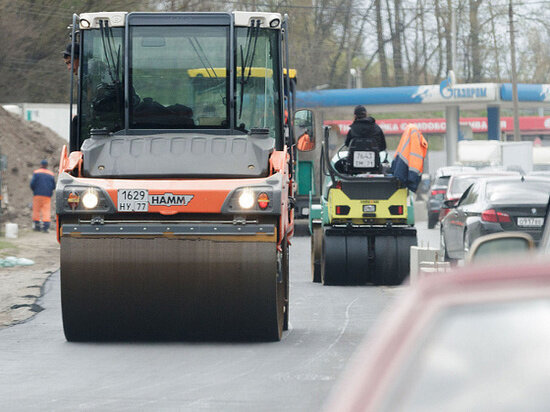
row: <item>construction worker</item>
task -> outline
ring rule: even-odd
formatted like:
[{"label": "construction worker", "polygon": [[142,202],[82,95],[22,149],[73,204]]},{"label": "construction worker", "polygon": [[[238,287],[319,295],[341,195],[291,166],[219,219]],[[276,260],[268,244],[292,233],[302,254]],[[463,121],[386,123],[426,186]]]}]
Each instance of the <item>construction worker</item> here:
[{"label": "construction worker", "polygon": [[415,193],[422,178],[424,163],[428,148],[428,143],[416,125],[411,123],[406,128],[400,140],[399,144],[395,153],[395,157],[391,166],[392,173],[408,188]]},{"label": "construction worker", "polygon": [[298,151],[310,151],[314,149],[314,142],[311,141],[311,138],[307,130],[298,138],[297,147]]},{"label": "construction worker", "polygon": [[355,138],[362,138],[373,139],[378,152],[386,150],[386,143],[385,136],[381,128],[375,123],[375,119],[373,117],[367,116],[367,111],[365,107],[361,105],[357,105],[354,110],[354,120],[350,127],[345,143],[345,145],[349,147],[351,140]]},{"label": "construction worker", "polygon": [[75,64],[71,65],[71,44],[69,43],[66,48],[67,49],[63,51],[63,58],[68,70],[70,71],[72,65],[74,75],[78,75],[79,61],[79,44],[75,42],[74,49],[74,63]]},{"label": "construction worker", "polygon": [[[53,172],[47,169],[48,165],[47,160],[42,160],[40,168],[34,171],[30,184],[30,186],[33,192],[33,212],[32,216],[33,222],[33,230],[47,233],[49,229],[51,220],[50,216],[51,214],[51,197],[55,189],[56,184]],[[41,220],[43,224],[41,228]]]}]

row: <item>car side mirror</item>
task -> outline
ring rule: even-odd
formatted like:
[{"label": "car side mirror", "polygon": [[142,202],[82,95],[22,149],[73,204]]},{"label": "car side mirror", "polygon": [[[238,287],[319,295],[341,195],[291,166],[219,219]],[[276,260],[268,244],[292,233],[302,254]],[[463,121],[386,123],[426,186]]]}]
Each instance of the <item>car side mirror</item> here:
[{"label": "car side mirror", "polygon": [[503,232],[479,237],[474,242],[467,257],[467,262],[473,262],[486,261],[497,258],[501,258],[510,254],[529,252],[535,248],[535,244],[533,239],[528,233],[515,232]]},{"label": "car side mirror", "polygon": [[446,208],[452,209],[452,208],[456,207],[457,202],[456,200],[448,199],[450,200],[446,200],[442,203],[444,204]]}]

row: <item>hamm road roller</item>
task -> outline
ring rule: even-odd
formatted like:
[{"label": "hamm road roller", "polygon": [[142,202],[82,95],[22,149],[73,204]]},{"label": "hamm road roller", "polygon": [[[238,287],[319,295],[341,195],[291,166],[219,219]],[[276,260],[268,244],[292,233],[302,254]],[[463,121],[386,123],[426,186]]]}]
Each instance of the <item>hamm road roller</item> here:
[{"label": "hamm road roller", "polygon": [[347,285],[354,284],[399,285],[409,273],[410,246],[417,244],[416,231],[407,187],[390,172],[387,152],[379,153],[368,147],[369,141],[365,139],[353,139],[349,148],[342,145],[331,158],[329,151],[329,130],[327,126],[321,154],[321,177],[324,181],[320,206],[311,206],[310,228],[312,232],[312,273],[314,282],[321,282],[325,285]]},{"label": "hamm road roller", "polygon": [[285,85],[283,61],[288,62],[286,18],[274,13],[140,13],[112,12],[73,15],[71,56],[80,56],[78,75],[71,79],[71,100],[76,96],[76,115],[71,117],[70,147],[63,149],[56,193],[57,230],[61,248],[61,293],[64,333],[68,341],[138,339],[184,339],[279,340],[288,324],[289,275],[288,248],[293,231],[292,192],[292,128],[284,122]]}]

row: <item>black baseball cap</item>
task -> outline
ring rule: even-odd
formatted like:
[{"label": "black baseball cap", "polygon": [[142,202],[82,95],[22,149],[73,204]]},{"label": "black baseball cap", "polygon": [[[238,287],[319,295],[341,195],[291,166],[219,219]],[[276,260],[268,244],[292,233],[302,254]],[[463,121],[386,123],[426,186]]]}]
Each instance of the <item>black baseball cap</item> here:
[{"label": "black baseball cap", "polygon": [[[69,43],[66,47],[66,48],[63,52],[63,54],[64,58],[72,56],[71,55],[71,43]],[[74,56],[75,58],[79,58],[79,45],[80,44],[76,43],[74,45]]]}]

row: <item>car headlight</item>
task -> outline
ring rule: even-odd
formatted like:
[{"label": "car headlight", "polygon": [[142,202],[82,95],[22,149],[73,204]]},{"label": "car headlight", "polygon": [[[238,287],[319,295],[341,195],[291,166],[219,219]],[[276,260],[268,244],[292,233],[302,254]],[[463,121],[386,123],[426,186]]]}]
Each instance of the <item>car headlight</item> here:
[{"label": "car headlight", "polygon": [[99,202],[99,198],[97,193],[93,190],[87,190],[82,197],[82,205],[87,209],[91,209],[95,208],[98,204]]},{"label": "car headlight", "polygon": [[253,207],[255,202],[255,198],[254,193],[252,190],[243,190],[238,199],[239,204],[241,208],[245,209],[249,209]]}]

